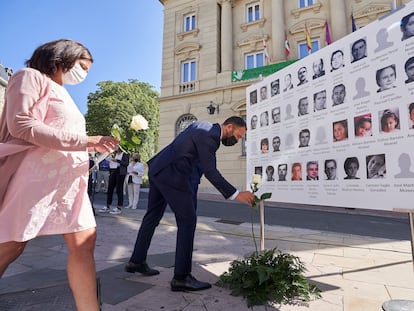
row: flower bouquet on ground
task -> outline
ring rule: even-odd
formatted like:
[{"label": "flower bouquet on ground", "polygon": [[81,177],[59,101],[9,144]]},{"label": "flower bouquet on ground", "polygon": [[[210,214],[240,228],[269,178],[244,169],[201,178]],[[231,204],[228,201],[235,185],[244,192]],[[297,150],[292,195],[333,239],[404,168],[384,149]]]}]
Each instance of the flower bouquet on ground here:
[{"label": "flower bouquet on ground", "polygon": [[[252,235],[254,242],[256,251],[251,255],[239,260],[235,260],[230,263],[229,271],[222,274],[219,279],[216,285],[229,288],[232,290],[231,294],[235,296],[243,296],[247,301],[248,308],[251,308],[256,305],[264,305],[272,303],[296,303],[310,300],[320,298],[320,290],[314,285],[309,283],[303,274],[306,270],[304,265],[297,256],[284,253],[276,247],[269,250],[262,250],[258,252],[253,229],[253,216],[252,218]],[[255,195],[255,201],[253,205],[253,209],[257,209],[258,204],[263,205],[264,200],[271,198],[271,193],[263,193],[260,198]],[[261,180],[261,175],[254,175],[250,186],[254,194],[258,191]]]}]

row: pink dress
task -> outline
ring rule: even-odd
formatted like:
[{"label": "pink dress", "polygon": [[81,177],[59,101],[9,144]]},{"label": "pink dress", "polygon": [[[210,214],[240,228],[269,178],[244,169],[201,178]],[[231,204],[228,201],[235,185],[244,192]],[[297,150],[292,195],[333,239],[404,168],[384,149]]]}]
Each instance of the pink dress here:
[{"label": "pink dress", "polygon": [[80,231],[97,226],[95,220],[87,191],[89,160],[87,150],[87,138],[84,118],[65,88],[59,85],[37,70],[26,68],[14,74],[8,84],[6,100],[0,123],[0,174],[3,178],[0,183],[0,243],[10,241],[26,241],[40,235],[71,233]]}]

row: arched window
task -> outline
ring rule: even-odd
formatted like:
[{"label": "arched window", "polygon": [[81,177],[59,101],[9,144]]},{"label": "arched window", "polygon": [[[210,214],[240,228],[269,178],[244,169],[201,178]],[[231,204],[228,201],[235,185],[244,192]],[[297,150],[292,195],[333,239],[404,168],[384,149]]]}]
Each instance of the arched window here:
[{"label": "arched window", "polygon": [[175,136],[177,136],[183,131],[191,124],[197,121],[197,119],[194,115],[190,114],[185,114],[178,118],[175,128]]}]

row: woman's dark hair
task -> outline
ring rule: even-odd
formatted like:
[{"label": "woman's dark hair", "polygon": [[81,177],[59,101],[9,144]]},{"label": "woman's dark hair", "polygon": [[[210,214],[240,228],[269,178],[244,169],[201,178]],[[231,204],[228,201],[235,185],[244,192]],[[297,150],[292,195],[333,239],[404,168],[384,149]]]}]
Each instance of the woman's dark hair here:
[{"label": "woman's dark hair", "polygon": [[263,146],[264,145],[269,146],[269,142],[268,138],[263,138],[261,141],[261,146]]},{"label": "woman's dark hair", "polygon": [[27,67],[36,69],[45,74],[51,76],[57,72],[59,64],[61,65],[64,73],[73,67],[78,59],[85,59],[93,62],[92,56],[89,50],[79,42],[67,39],[60,39],[46,43],[38,47],[33,53],[30,59],[24,63]]},{"label": "woman's dark hair", "polygon": [[397,115],[395,113],[388,109],[385,109],[381,118],[381,129],[384,130],[385,125],[386,127],[386,122],[389,117],[393,117],[396,122],[396,126],[400,125],[399,124],[399,119]]},{"label": "woman's dark hair", "polygon": [[355,163],[357,165],[357,169],[359,169],[359,162],[357,157],[350,157],[346,159],[344,163],[344,168],[345,172],[347,172],[347,168],[353,163]]}]

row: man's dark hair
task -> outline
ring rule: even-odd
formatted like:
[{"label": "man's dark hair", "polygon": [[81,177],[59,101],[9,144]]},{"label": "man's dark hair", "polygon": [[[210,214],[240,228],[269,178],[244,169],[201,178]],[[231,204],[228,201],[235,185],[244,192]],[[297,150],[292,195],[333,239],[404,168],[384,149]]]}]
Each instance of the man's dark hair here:
[{"label": "man's dark hair", "polygon": [[414,57],[409,58],[405,63],[405,67],[404,65],[406,71],[407,69],[407,67],[413,63],[414,63]]},{"label": "man's dark hair", "polygon": [[243,118],[236,116],[232,116],[228,118],[223,122],[223,125],[227,125],[230,124],[234,125],[238,127],[243,127],[247,129],[247,128],[246,124]]},{"label": "man's dark hair", "polygon": [[361,42],[365,44],[366,47],[366,40],[362,38],[360,39],[359,39],[352,44],[351,50],[353,50],[356,44],[360,43]]}]

